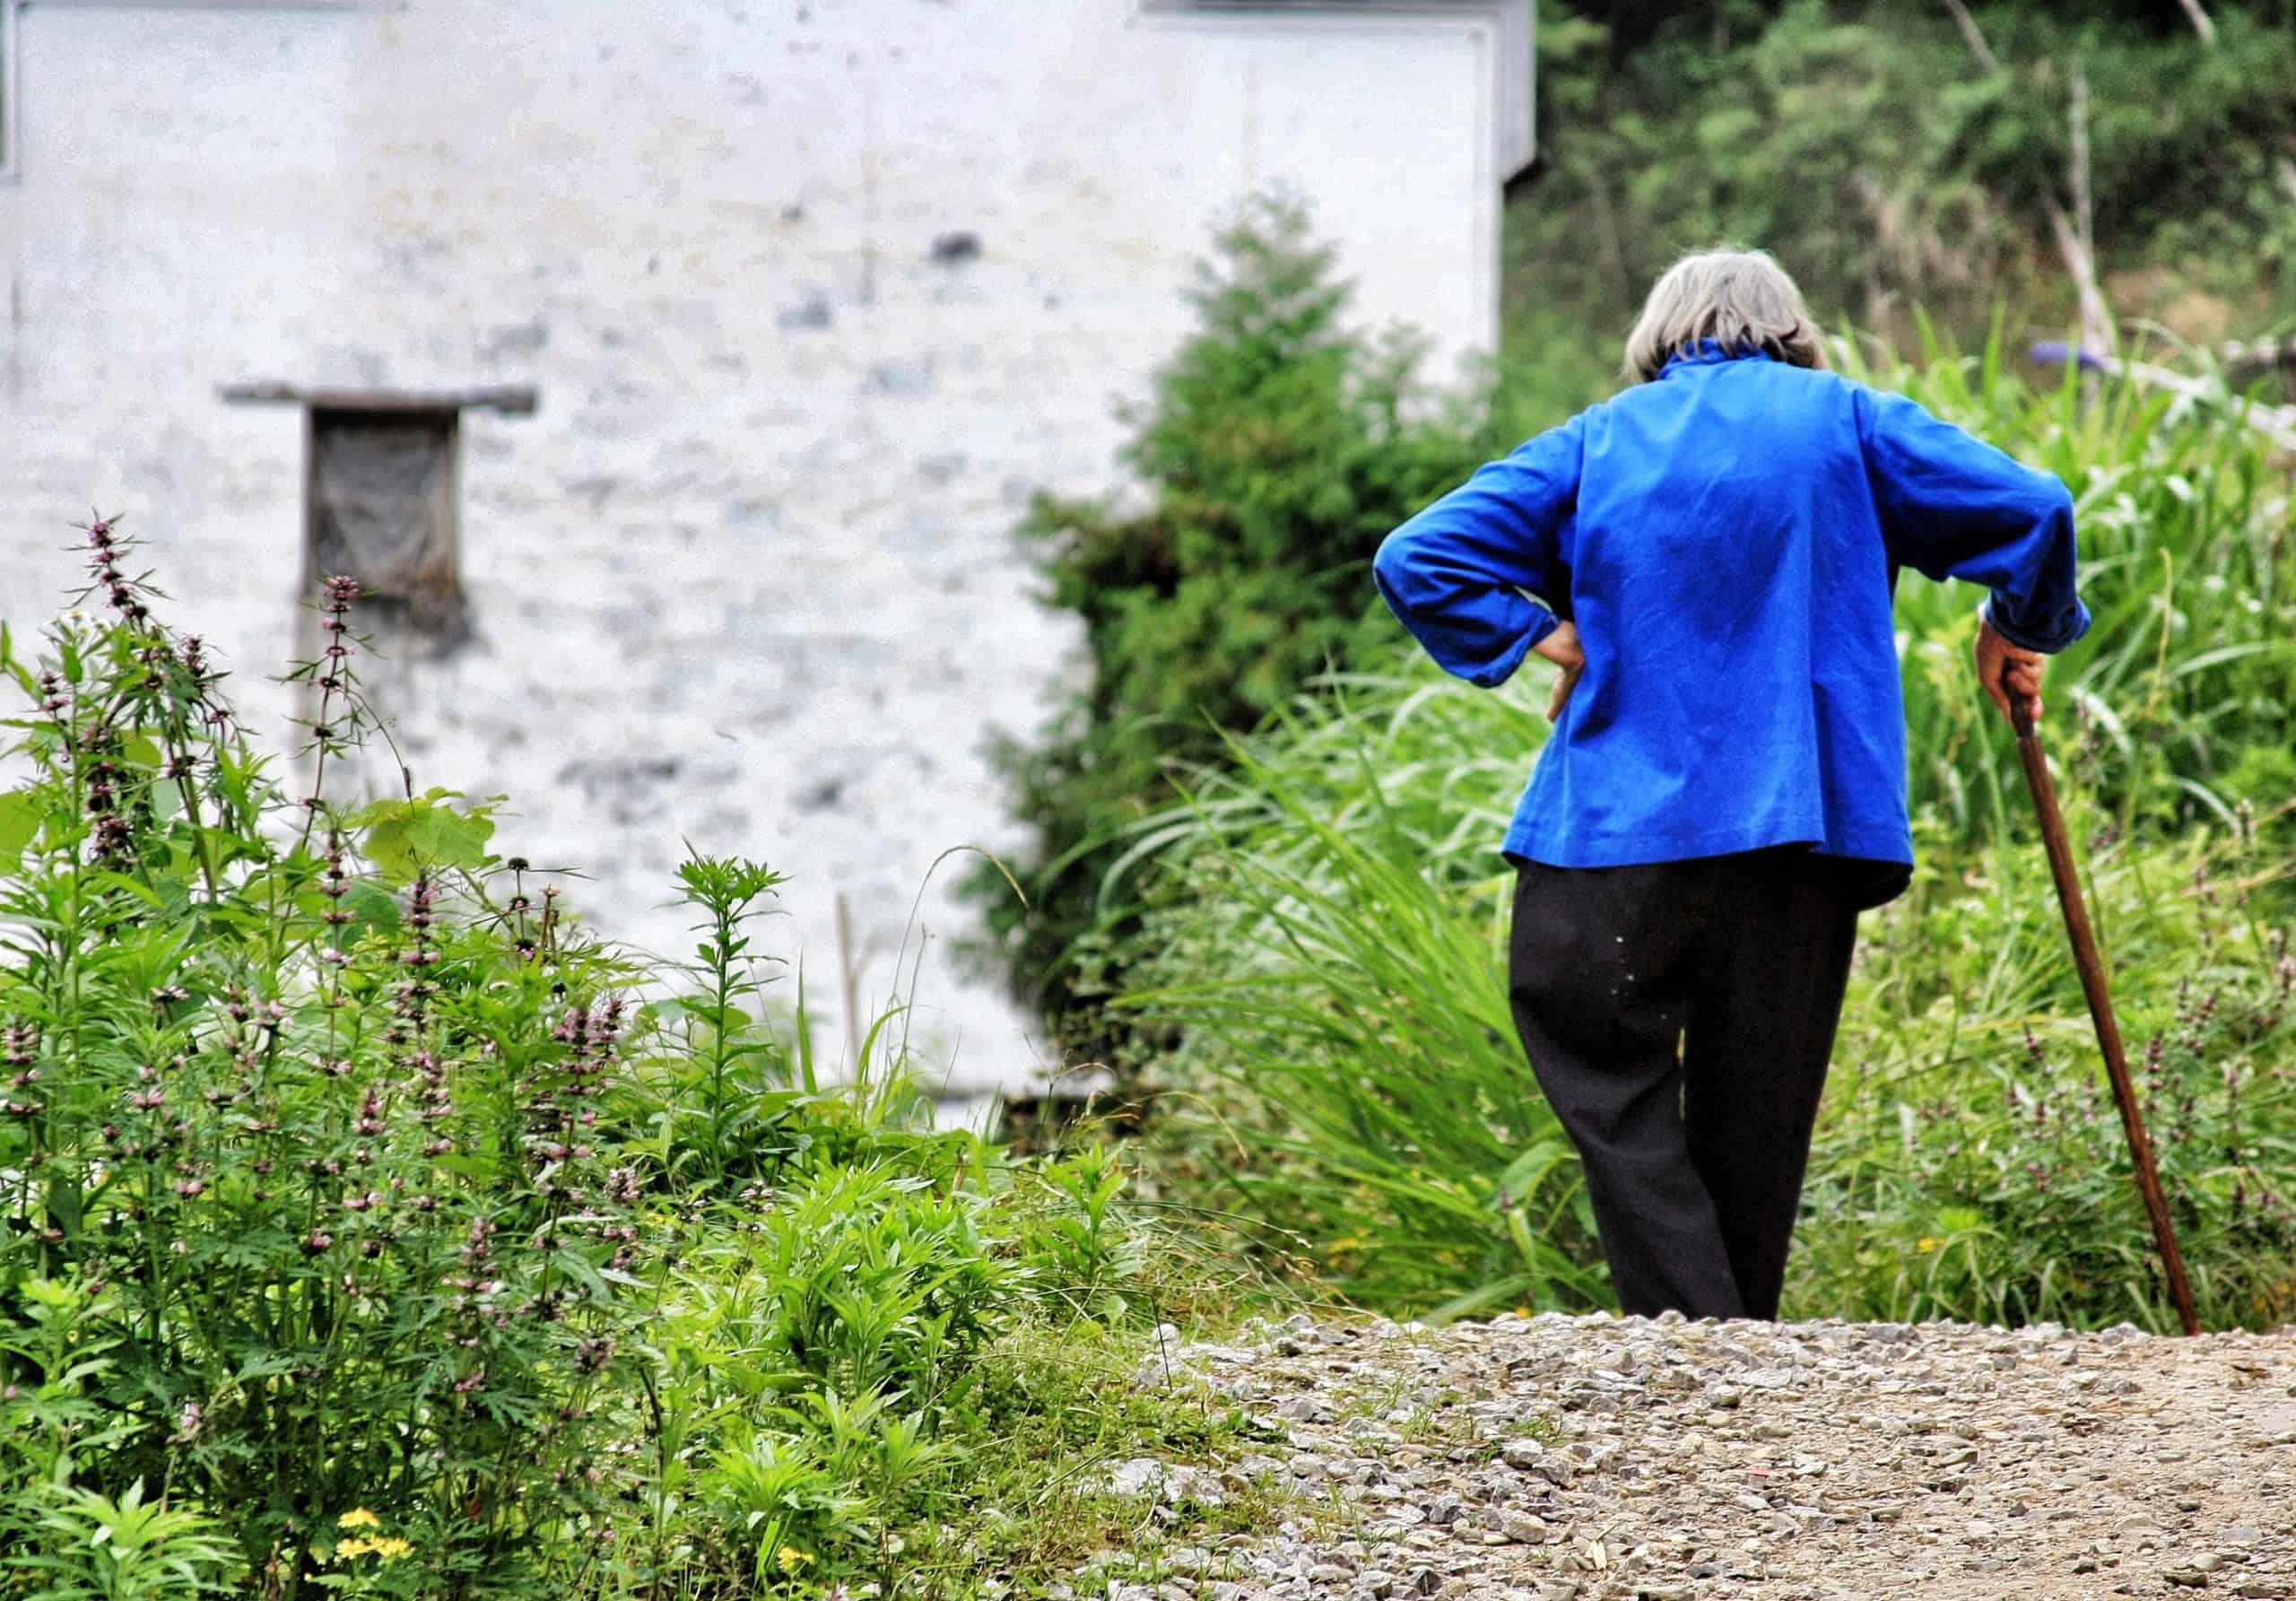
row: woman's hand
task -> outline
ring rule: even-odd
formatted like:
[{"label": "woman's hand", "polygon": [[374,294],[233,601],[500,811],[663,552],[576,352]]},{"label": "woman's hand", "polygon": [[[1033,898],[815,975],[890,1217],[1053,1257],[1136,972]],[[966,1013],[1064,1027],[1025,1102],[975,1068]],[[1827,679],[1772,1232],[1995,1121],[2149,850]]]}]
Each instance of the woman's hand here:
[{"label": "woman's hand", "polygon": [[1557,721],[1583,670],[1585,658],[1576,625],[1565,620],[1532,648],[1535,654],[1558,665],[1561,668],[1546,714],[1551,724]]},{"label": "woman's hand", "polygon": [[1974,648],[1975,666],[1981,684],[2003,715],[2014,725],[2011,694],[2029,700],[2032,718],[2038,722],[2041,712],[2040,692],[2046,657],[2012,645],[1995,630],[1989,622],[1981,621]]}]

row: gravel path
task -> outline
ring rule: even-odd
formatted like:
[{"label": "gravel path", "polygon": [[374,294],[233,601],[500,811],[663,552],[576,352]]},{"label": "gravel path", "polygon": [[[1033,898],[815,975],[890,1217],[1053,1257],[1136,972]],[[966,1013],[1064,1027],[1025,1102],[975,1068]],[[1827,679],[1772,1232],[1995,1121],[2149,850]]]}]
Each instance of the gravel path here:
[{"label": "gravel path", "polygon": [[1149,1498],[1178,1534],[1170,1504],[1277,1483],[1292,1512],[1276,1528],[1156,1551],[1147,1568],[1119,1562],[1076,1576],[1074,1594],[1134,1601],[1444,1597],[1464,1601],[1726,1597],[2063,1598],[2121,1596],[2296,1597],[2296,1339],[2235,1334],[2179,1341],[2123,1329],[2073,1336],[2048,1325],[2013,1332],[1953,1325],[1700,1323],[1551,1315],[1452,1327],[1263,1325],[1250,1347],[1167,1344],[1144,1379],[1207,1384],[1266,1422],[1270,1444],[1216,1474],[1142,1459],[1118,1466],[1111,1485]]}]

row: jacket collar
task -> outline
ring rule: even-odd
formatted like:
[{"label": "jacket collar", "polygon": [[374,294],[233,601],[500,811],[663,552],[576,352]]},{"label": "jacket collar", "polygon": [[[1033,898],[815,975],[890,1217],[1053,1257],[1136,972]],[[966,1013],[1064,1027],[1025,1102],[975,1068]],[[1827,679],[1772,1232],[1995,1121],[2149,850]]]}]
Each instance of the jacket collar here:
[{"label": "jacket collar", "polygon": [[1727,350],[1715,340],[1700,338],[1694,346],[1676,350],[1664,361],[1657,376],[1663,379],[1680,366],[1709,366],[1738,360],[1771,361],[1775,359],[1767,352],[1758,349],[1741,348],[1735,351]]}]

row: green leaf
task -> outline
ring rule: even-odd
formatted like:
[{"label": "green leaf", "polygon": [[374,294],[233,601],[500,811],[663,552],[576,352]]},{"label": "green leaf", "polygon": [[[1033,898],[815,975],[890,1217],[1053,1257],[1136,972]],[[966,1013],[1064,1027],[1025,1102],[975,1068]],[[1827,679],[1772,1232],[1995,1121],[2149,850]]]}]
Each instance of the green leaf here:
[{"label": "green leaf", "polygon": [[0,860],[11,870],[20,864],[24,850],[38,835],[44,819],[44,811],[34,795],[19,789],[0,795]]},{"label": "green leaf", "polygon": [[494,830],[493,820],[482,810],[457,807],[449,792],[435,789],[420,797],[374,803],[352,819],[352,827],[363,830],[362,852],[391,883],[407,883],[423,871],[443,867],[476,870],[492,860],[485,847]]},{"label": "green leaf", "polygon": [[157,772],[163,764],[164,758],[158,738],[150,730],[134,729],[121,735],[121,753],[129,763],[148,772]]},{"label": "green leaf", "polygon": [[345,947],[362,935],[372,934],[387,937],[396,932],[401,921],[401,909],[396,900],[376,884],[362,882],[352,883],[342,905],[353,919],[346,927],[344,937]]}]

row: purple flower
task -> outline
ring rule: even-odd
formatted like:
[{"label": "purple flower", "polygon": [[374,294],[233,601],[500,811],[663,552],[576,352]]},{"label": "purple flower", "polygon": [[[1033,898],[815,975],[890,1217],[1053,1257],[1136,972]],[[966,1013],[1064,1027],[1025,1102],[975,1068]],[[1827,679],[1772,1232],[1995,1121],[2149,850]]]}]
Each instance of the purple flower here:
[{"label": "purple flower", "polygon": [[178,1417],[176,1432],[170,1443],[188,1443],[197,1438],[204,1425],[204,1410],[197,1402],[187,1402],[180,1410]]}]

